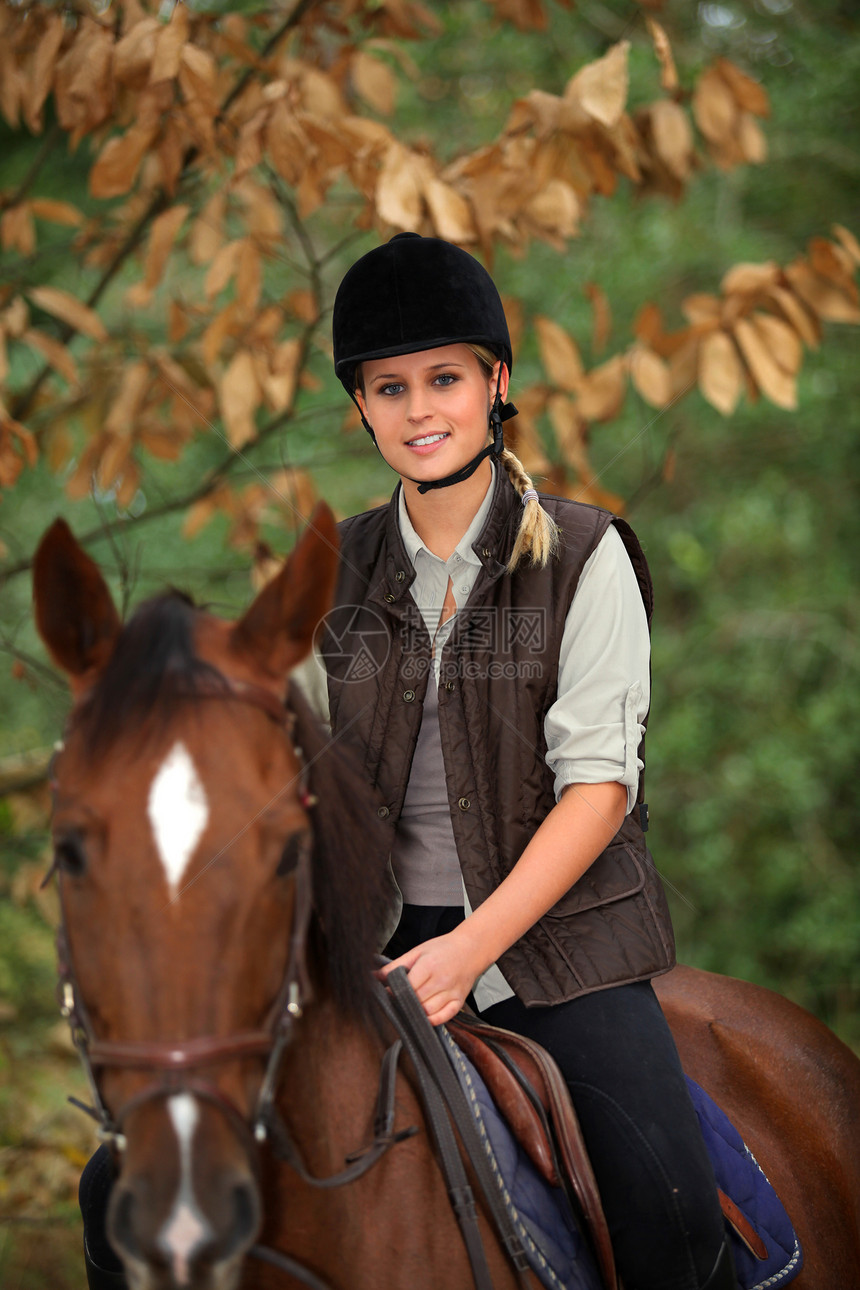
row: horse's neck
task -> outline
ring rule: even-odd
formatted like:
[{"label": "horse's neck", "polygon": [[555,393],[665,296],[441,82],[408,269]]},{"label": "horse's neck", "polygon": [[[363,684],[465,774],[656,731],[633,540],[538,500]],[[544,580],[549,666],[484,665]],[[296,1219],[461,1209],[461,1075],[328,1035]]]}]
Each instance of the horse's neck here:
[{"label": "horse's neck", "polygon": [[372,1126],[384,1045],[372,1028],[344,1016],[331,1001],[325,999],[312,1005],[302,1020],[284,1063],[280,1111],[291,1136],[311,1173],[320,1175],[342,1170],[345,1157],[366,1145],[368,1127]]}]

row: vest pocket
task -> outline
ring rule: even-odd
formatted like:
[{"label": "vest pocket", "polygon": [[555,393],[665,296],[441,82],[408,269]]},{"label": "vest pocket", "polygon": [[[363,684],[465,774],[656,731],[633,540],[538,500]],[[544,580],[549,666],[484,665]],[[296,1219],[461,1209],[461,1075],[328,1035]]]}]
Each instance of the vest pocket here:
[{"label": "vest pocket", "polygon": [[615,841],[600,854],[586,872],[560,900],[547,911],[546,918],[564,918],[635,895],[642,890],[645,884],[644,857],[639,856],[633,846],[624,842]]}]

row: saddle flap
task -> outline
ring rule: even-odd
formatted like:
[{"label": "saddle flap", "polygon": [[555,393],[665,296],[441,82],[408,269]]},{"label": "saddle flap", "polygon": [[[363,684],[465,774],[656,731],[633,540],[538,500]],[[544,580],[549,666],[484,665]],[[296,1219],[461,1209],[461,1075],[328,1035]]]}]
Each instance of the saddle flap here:
[{"label": "saddle flap", "polygon": [[544,1180],[552,1186],[562,1186],[544,1109],[536,1097],[534,1101],[526,1089],[494,1047],[469,1029],[454,1022],[448,1026],[457,1043],[476,1068],[487,1086],[495,1103],[514,1135]]},{"label": "saddle flap", "polygon": [[[610,1237],[597,1185],[565,1081],[552,1057],[537,1044],[515,1033],[485,1024],[463,1011],[446,1026],[478,1070],[518,1140],[544,1178],[553,1185],[565,1184],[577,1203],[589,1233],[605,1284],[614,1290],[617,1283]],[[524,1126],[525,1136],[521,1138],[518,1123]]]}]

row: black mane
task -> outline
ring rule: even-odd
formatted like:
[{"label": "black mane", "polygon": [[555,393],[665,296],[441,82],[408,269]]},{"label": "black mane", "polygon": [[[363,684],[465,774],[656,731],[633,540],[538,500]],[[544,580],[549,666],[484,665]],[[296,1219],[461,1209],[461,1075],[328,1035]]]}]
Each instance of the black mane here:
[{"label": "black mane", "polygon": [[120,736],[134,732],[142,736],[160,727],[176,713],[177,705],[192,699],[204,689],[227,688],[224,679],[216,668],[195,656],[193,625],[197,608],[183,592],[172,590],[141,604],[121,632],[113,653],[96,686],[75,715],[75,730],[83,737],[86,755],[94,759],[104,756]]},{"label": "black mane", "polygon": [[[308,787],[317,804],[309,808],[314,836],[313,862],[313,898],[317,936],[334,999],[346,1011],[371,1018],[371,968],[392,891],[386,871],[390,840],[386,825],[377,817],[376,804],[356,753],[325,733],[298,688],[291,685],[288,706],[294,717],[294,738],[306,763]],[[83,739],[85,753],[91,758],[103,757],[121,735],[134,731],[142,740],[177,717],[178,706],[193,703],[195,695],[228,686],[221,672],[194,653],[194,603],[181,592],[171,591],[141,604],[124,627],[113,654],[93,691],[75,714],[74,729]]]}]

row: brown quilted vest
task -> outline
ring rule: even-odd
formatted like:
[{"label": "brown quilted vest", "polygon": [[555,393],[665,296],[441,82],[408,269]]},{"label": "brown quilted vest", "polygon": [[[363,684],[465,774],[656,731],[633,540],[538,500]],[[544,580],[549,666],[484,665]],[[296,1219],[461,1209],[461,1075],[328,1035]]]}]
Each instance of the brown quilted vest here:
[{"label": "brown quilted vest", "polygon": [[[584,565],[610,523],[615,523],[630,555],[650,621],[653,588],[643,552],[629,525],[598,508],[547,495],[540,499],[564,535],[561,555],[542,570],[526,567],[509,576],[505,572],[521,514],[521,502],[503,470],[498,470],[489,518],[474,547],[483,568],[443,650],[439,688],[439,719],[453,829],[465,884],[473,908],[478,906],[512,868],[538,826],[554,805],[553,776],[545,762],[544,718],[556,697],[559,650],[565,619]],[[431,663],[431,642],[409,591],[415,576],[398,530],[396,493],[390,504],[346,520],[341,526],[342,562],[336,602],[324,648],[333,732],[360,749],[369,782],[383,798],[379,813],[396,825],[406,791]],[[520,999],[528,1005],[554,1004],[607,986],[652,977],[674,964],[674,942],[664,890],[644,839],[638,808],[633,808],[612,842],[564,897],[499,960],[500,969]]]}]

